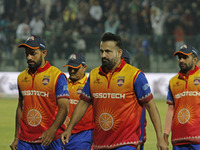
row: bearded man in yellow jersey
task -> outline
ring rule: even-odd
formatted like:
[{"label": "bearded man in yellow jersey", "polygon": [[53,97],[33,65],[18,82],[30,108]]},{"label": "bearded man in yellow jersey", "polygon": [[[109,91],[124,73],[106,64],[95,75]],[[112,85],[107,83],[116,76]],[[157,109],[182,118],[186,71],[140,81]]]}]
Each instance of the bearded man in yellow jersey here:
[{"label": "bearded man in yellow jersey", "polygon": [[[68,67],[69,78],[67,79],[67,83],[68,87],[70,100],[69,105],[69,112],[64,125],[68,126],[68,124],[72,116],[72,114],[76,106],[80,99],[80,97],[79,97],[82,92],[82,90],[87,80],[87,75],[85,72],[87,68],[86,62],[85,61],[85,57],[80,53],[75,53],[71,54],[66,65],[64,65],[64,67]],[[92,141],[92,135],[94,127],[94,125],[93,110],[92,105],[90,105],[87,111],[84,116],[79,122],[72,130],[72,134],[69,140],[69,143],[65,144],[64,147],[65,150],[89,150],[91,149]]]},{"label": "bearded man in yellow jersey", "polygon": [[166,120],[164,134],[164,139],[168,144],[168,138],[171,131],[172,135],[171,141],[173,146],[173,150],[199,150],[200,148],[200,97],[199,99],[200,93],[200,69],[196,64],[198,60],[198,54],[197,50],[193,46],[185,44],[186,45],[181,46],[179,50],[173,54],[178,57],[178,62],[180,69],[177,75],[176,75],[170,79],[167,98],[168,108],[166,116]]},{"label": "bearded man in yellow jersey", "polygon": [[153,100],[153,97],[149,85],[145,76],[139,69],[126,63],[122,57],[122,43],[120,37],[109,32],[102,35],[100,45],[100,52],[102,61],[102,65],[92,70],[88,79],[83,89],[83,91],[80,97],[81,98],[74,111],[70,123],[68,127],[61,136],[62,143],[68,142],[72,129],[79,121],[83,116],[90,104],[94,105],[93,107],[95,126],[93,134],[93,143],[94,149],[136,150],[137,145],[140,144],[140,139],[143,139],[144,128],[143,127],[145,119],[144,108],[146,108],[149,113],[155,129],[157,137],[157,146],[159,150],[168,150],[167,145],[164,140],[162,134],[162,129],[159,114],[156,106]]},{"label": "bearded man in yellow jersey", "polygon": [[69,96],[67,84],[67,80],[65,74],[55,67],[50,65],[48,61],[45,60],[45,56],[47,55],[47,52],[44,40],[38,36],[33,35],[26,40],[25,43],[20,44],[18,47],[23,47],[25,50],[26,57],[28,65],[28,68],[23,71],[19,74],[17,82],[19,91],[19,97],[18,104],[16,112],[16,119],[15,138],[10,146],[12,150],[29,150],[34,149],[41,150],[45,149],[58,150],[62,150],[62,145],[60,139],[60,134],[66,129],[63,123],[67,115],[68,111],[69,99],[68,101]]}]

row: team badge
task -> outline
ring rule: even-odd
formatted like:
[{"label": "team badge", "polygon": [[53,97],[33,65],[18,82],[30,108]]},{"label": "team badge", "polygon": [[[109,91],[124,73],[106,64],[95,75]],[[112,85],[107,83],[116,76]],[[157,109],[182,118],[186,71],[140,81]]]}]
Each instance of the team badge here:
[{"label": "team badge", "polygon": [[117,85],[120,86],[122,86],[124,83],[124,78],[126,77],[123,76],[119,76],[117,81]]},{"label": "team badge", "polygon": [[77,92],[77,93],[79,96],[82,92],[82,88],[78,88],[76,92]]},{"label": "team badge", "polygon": [[44,76],[43,80],[42,81],[43,85],[47,85],[48,84],[50,79],[49,78],[51,77],[47,76]]},{"label": "team badge", "polygon": [[194,79],[193,83],[194,81],[194,85],[198,85],[200,81],[199,79]]}]

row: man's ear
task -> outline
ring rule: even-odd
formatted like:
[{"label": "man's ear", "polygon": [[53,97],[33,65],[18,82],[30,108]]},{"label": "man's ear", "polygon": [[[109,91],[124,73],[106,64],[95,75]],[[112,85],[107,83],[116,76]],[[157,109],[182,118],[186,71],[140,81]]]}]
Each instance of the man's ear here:
[{"label": "man's ear", "polygon": [[120,58],[121,58],[123,51],[124,50],[120,49],[118,51]]},{"label": "man's ear", "polygon": [[87,65],[83,65],[84,71],[86,71],[87,67]]},{"label": "man's ear", "polygon": [[87,68],[87,65],[82,66],[85,68]]},{"label": "man's ear", "polygon": [[47,54],[47,50],[42,50],[42,55],[45,57]]}]

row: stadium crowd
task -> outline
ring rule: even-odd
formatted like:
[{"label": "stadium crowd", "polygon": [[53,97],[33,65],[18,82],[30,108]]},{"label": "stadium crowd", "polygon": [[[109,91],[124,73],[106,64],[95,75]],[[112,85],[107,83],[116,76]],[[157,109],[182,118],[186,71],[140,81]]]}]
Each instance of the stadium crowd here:
[{"label": "stadium crowd", "polygon": [[[200,10],[198,9],[200,6],[200,0],[165,0],[161,1],[157,0],[78,0],[0,0],[0,44],[1,42],[0,51],[1,60],[9,60],[5,63],[8,64],[13,63],[13,65],[17,66],[23,58],[23,54],[18,50],[16,45],[27,39],[32,34],[40,35],[45,39],[48,44],[48,57],[49,61],[53,60],[55,56],[59,59],[67,56],[74,51],[78,51],[85,52],[94,50],[94,47],[97,47],[99,36],[104,32],[109,32],[116,33],[123,38],[124,48],[128,49],[131,54],[136,56],[135,57],[136,62],[140,61],[141,56],[146,58],[145,65],[139,66],[138,67],[147,72],[149,68],[149,56],[152,54],[162,54],[164,59],[168,59],[175,50],[188,40],[193,42],[192,44],[198,48],[200,46],[194,44],[194,36],[198,36],[200,32]],[[14,59],[17,61],[9,61]],[[21,71],[23,68],[19,68]]]}]

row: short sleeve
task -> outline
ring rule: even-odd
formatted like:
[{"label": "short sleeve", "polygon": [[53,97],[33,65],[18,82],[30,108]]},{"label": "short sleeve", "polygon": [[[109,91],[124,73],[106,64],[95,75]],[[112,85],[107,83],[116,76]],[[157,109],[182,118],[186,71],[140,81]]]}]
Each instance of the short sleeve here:
[{"label": "short sleeve", "polygon": [[134,90],[138,100],[139,100],[140,103],[145,103],[151,100],[152,98],[153,100],[153,96],[151,91],[150,86],[145,76],[142,72],[140,72],[137,77],[134,83],[133,82],[134,86]]},{"label": "short sleeve", "polygon": [[58,79],[57,81],[56,88],[56,97],[59,98],[69,98],[69,93],[67,85],[67,80],[65,75],[63,74],[61,74]]},{"label": "short sleeve", "polygon": [[170,86],[168,86],[168,90],[167,99],[167,104],[172,104],[170,105],[174,104],[174,101],[173,96],[171,91]]},{"label": "short sleeve", "polygon": [[81,99],[85,101],[90,103],[91,102],[91,98],[90,87],[90,76],[87,80],[87,81],[84,87],[81,95],[80,96]]}]

